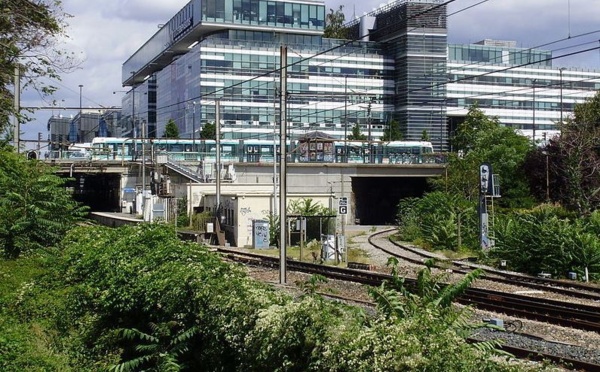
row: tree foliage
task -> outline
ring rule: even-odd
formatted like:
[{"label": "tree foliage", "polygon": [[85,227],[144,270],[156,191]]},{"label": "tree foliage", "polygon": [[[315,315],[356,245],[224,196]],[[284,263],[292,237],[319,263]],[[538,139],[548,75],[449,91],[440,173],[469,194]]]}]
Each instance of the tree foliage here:
[{"label": "tree foliage", "polygon": [[11,0],[0,2],[2,9],[2,14],[0,18],[0,133],[5,132],[11,116],[16,114],[21,122],[28,121],[27,116],[22,112],[14,112],[13,97],[13,87],[15,71],[19,71],[21,79],[21,85],[23,89],[29,87],[38,90],[42,96],[46,96],[55,91],[56,87],[44,84],[44,77],[60,80],[59,73],[70,71],[77,66],[78,62],[73,53],[68,53],[58,48],[58,39],[68,37],[64,32],[66,25],[66,19],[70,16],[62,11],[60,0]]},{"label": "tree foliage", "polygon": [[539,150],[528,158],[528,167],[531,171],[529,179],[531,188],[538,193],[546,188],[546,167],[545,160],[548,160],[547,173],[551,201],[558,202],[568,209],[575,211],[581,215],[587,215],[600,207],[600,91],[595,96],[583,103],[576,105],[573,116],[560,125],[561,133],[558,138],[550,140],[548,145],[544,148]]},{"label": "tree foliage", "polygon": [[500,125],[496,118],[490,118],[474,105],[469,110],[466,120],[461,124],[452,140],[453,146],[458,152],[450,155],[448,159],[447,175],[434,182],[438,190],[444,190],[452,194],[460,195],[469,200],[477,200],[479,196],[479,166],[483,163],[492,164],[493,172],[499,176],[501,197],[498,201],[500,205],[510,207],[531,207],[533,203],[526,174],[523,170],[527,154],[532,150],[531,144],[527,138],[518,134],[514,130]]},{"label": "tree foliage", "polygon": [[584,276],[585,269],[587,269],[591,278],[596,279],[600,278],[600,241],[598,237],[600,232],[600,214],[596,211],[590,217],[579,218],[575,214],[564,211],[559,207],[545,205],[530,211],[516,211],[509,214],[498,216],[496,224],[496,233],[497,247],[491,251],[491,256],[508,261],[510,269],[536,275],[541,272],[551,273],[555,277],[566,277],[568,272],[577,272],[580,278]]},{"label": "tree foliage", "polygon": [[70,228],[83,217],[85,210],[74,201],[64,186],[65,180],[53,174],[53,170],[40,161],[27,159],[7,148],[0,150],[0,243],[3,247],[3,253],[5,257],[16,258],[23,252],[51,246],[57,243]]},{"label": "tree foliage", "polygon": [[399,232],[404,240],[418,241],[425,247],[435,250],[444,250],[459,251],[464,247],[476,247],[478,243],[478,222],[476,213],[477,207],[476,201],[470,201],[458,194],[454,194],[437,191],[425,194],[422,198],[411,198],[403,199],[399,204],[397,219],[399,227]]},{"label": "tree foliage", "polygon": [[165,127],[165,131],[163,135],[163,138],[169,138],[178,139],[180,135],[178,126],[176,124],[173,119],[170,119],[167,123]]},{"label": "tree foliage", "polygon": [[[49,319],[38,318],[42,311],[32,319],[38,329],[43,327],[44,337],[35,345],[51,349],[51,355],[67,360],[71,370],[238,371],[363,371],[380,370],[524,371],[523,366],[508,365],[492,358],[494,351],[466,343],[461,312],[456,313],[448,301],[456,296],[463,282],[447,289],[429,273],[422,274],[421,291],[405,299],[421,305],[401,318],[391,313],[368,314],[363,309],[323,298],[314,292],[315,281],[304,286],[305,294],[294,297],[248,278],[240,268],[226,263],[216,254],[198,245],[179,241],[169,225],[147,224],[114,229],[95,226],[81,226],[69,232],[43,280],[27,280],[27,285],[15,285],[13,300],[2,299],[10,304],[6,309],[31,316],[33,306],[43,305],[39,296],[51,296],[54,302]],[[6,370],[38,370],[67,365],[19,356],[10,346],[14,344],[13,333],[4,333],[0,361]],[[392,294],[395,288],[387,287],[382,297],[405,302],[402,296]],[[8,350],[16,358],[4,359],[4,352]],[[0,322],[0,329],[4,331],[6,323]]]},{"label": "tree foliage", "polygon": [[216,140],[216,127],[215,123],[205,123],[202,127],[202,129],[200,133],[200,137],[203,139],[209,139]]},{"label": "tree foliage", "polygon": [[344,5],[340,5],[336,11],[330,8],[330,13],[326,14],[325,27],[323,37],[328,38],[343,39],[347,39],[348,35],[348,29],[344,26],[345,16],[343,12]]},{"label": "tree foliage", "polygon": [[356,122],[352,129],[352,133],[348,136],[348,140],[352,140],[363,141],[367,140],[367,136],[361,132],[360,126]]},{"label": "tree foliage", "polygon": [[400,123],[396,120],[392,120],[389,124],[384,130],[383,135],[380,140],[383,141],[397,141],[401,140],[405,137],[404,136],[401,129]]}]

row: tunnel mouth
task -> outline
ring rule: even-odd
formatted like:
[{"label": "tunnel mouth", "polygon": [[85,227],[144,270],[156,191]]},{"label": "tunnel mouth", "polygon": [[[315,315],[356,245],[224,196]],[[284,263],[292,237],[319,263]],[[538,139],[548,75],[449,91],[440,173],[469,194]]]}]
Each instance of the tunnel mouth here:
[{"label": "tunnel mouth", "polygon": [[355,212],[355,224],[360,225],[396,225],[396,220],[398,204],[401,199],[412,197],[421,197],[428,189],[427,178],[423,177],[352,177],[352,188],[354,196]]}]

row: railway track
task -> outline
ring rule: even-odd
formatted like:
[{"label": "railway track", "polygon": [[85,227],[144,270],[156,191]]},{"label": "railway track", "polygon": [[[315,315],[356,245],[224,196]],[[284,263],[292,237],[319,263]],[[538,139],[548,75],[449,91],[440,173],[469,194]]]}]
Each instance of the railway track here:
[{"label": "railway track", "polygon": [[[551,324],[569,327],[582,330],[600,332],[600,307],[590,306],[546,299],[533,298],[527,296],[484,289],[470,288],[458,298],[458,302],[463,304],[472,305],[477,308],[506,314],[526,319],[541,321]],[[343,268],[296,261],[287,259],[286,263],[287,269],[310,274],[319,274],[329,278],[359,283],[372,286],[379,286],[384,282],[392,279],[391,275],[377,272]],[[279,267],[279,258],[221,248],[216,249],[231,259],[242,262],[273,267]],[[405,282],[408,287],[416,284],[416,280],[405,277]]]},{"label": "railway track", "polygon": [[485,279],[501,283],[525,287],[533,289],[556,293],[562,295],[600,302],[600,287],[573,281],[567,281],[537,277],[485,267],[468,262],[462,261],[445,260],[441,261],[437,256],[428,253],[394,241],[388,237],[386,240],[399,249],[410,252],[410,255],[401,255],[394,249],[389,249],[377,242],[377,240],[388,235],[396,229],[388,229],[372,234],[369,238],[369,243],[384,252],[394,257],[413,263],[423,265],[425,260],[432,259],[439,261],[433,266],[442,269],[449,269],[458,274],[466,274],[471,271],[480,268],[484,269],[486,274]]},{"label": "railway track", "polygon": [[[515,296],[487,290],[474,289],[468,291],[458,299],[460,303],[468,304],[488,310],[510,314],[524,318],[547,322],[547,323],[600,332],[600,314],[592,309],[581,309],[581,306],[549,300],[542,304],[538,303],[536,299],[524,296]],[[302,272],[308,274],[319,274],[332,279],[354,282],[372,286],[379,286],[385,280],[391,279],[390,275],[382,273],[336,267],[297,261],[288,259],[285,264],[289,270]],[[578,370],[591,371],[600,370],[600,365],[591,362],[568,358],[547,353],[508,345],[504,345],[502,349],[520,358],[525,358],[540,361],[551,361],[557,364]],[[247,264],[275,268],[279,267],[279,258],[218,247],[216,250],[231,260]],[[412,279],[406,279],[407,286],[415,283]],[[470,342],[476,342],[476,339],[469,339]]]}]

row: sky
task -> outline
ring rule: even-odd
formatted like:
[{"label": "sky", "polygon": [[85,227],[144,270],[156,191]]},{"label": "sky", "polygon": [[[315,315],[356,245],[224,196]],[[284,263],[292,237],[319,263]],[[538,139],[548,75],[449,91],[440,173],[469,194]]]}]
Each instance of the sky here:
[{"label": "sky", "polygon": [[[69,36],[62,47],[78,57],[82,62],[75,71],[61,75],[61,81],[50,81],[59,88],[52,97],[43,99],[36,92],[24,91],[21,97],[21,107],[47,107],[56,106],[55,110],[38,110],[33,116],[35,120],[22,126],[22,140],[37,141],[38,133],[42,133],[42,139],[48,138],[47,123],[51,115],[75,116],[79,109],[67,110],[60,107],[79,107],[80,99],[83,108],[120,106],[126,88],[121,87],[121,65],[156,32],[159,24],[164,24],[190,0],[108,0],[100,1],[78,0],[63,0],[63,10],[71,15],[66,32]],[[554,59],[553,65],[560,67],[600,70],[600,49],[578,54],[582,50],[600,47],[600,0],[454,0],[448,6],[448,43],[473,43],[484,39],[507,40],[516,41],[519,47],[535,47],[553,51],[554,57],[570,54],[575,55]],[[327,12],[331,9],[336,10],[343,4],[346,21],[371,11],[386,3],[375,0],[367,0],[351,2],[347,0],[324,0]],[[35,146],[34,142],[26,142],[29,149]]]}]

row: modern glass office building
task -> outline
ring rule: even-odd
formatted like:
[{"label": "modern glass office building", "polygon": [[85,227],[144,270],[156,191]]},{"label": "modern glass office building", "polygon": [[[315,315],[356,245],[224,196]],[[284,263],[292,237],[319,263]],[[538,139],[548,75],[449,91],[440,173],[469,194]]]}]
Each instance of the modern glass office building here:
[{"label": "modern glass office building", "polygon": [[552,66],[552,52],[533,49],[516,48],[514,41],[484,40],[478,43],[469,45],[448,45],[448,56],[447,112],[450,131],[454,129],[466,114],[473,104],[477,104],[487,115],[496,117],[505,125],[514,128],[531,137],[535,134],[536,140],[543,140],[557,131],[556,123],[560,122],[572,113],[576,103],[580,103],[600,89],[600,71],[588,71],[572,69],[556,68]]},{"label": "modern glass office building", "polygon": [[396,0],[348,23],[348,40],[323,38],[326,9],[324,2],[315,0],[279,1],[247,0],[192,0],[172,18],[122,65],[123,85],[133,87],[123,100],[122,132],[134,136],[147,135],[161,137],[170,119],[178,125],[182,137],[197,138],[203,125],[216,122],[215,101],[220,101],[220,126],[225,138],[273,138],[280,128],[280,92],[281,45],[287,47],[286,114],[290,137],[294,138],[318,130],[338,138],[345,138],[357,124],[362,133],[372,140],[382,140],[385,128],[394,120],[400,124],[407,140],[418,140],[427,135],[437,150],[448,150],[448,136],[475,100],[487,114],[497,115],[502,123],[523,130],[555,129],[555,122],[572,110],[574,103],[592,95],[600,83],[599,73],[567,70],[552,68],[550,51],[520,49],[510,44],[489,41],[475,45],[447,45],[446,7],[441,0]]}]

